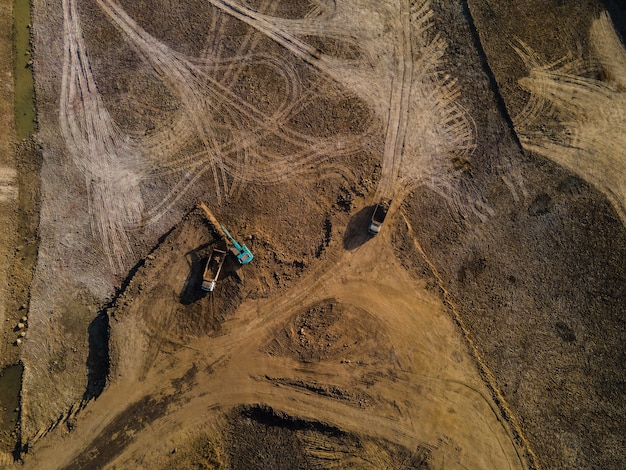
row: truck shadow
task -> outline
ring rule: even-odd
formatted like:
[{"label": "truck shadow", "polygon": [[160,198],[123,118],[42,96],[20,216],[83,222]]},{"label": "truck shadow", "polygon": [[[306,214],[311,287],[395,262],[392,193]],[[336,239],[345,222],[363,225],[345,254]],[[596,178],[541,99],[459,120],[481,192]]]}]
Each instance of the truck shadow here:
[{"label": "truck shadow", "polygon": [[204,244],[184,254],[189,266],[189,271],[179,297],[180,301],[183,305],[190,305],[205,297],[207,293],[201,289],[202,279],[204,269],[208,260],[206,252],[208,244]]},{"label": "truck shadow", "polygon": [[368,232],[368,227],[376,205],[372,205],[365,207],[352,216],[347,226],[343,239],[343,245],[346,250],[353,250],[359,247],[371,239],[373,237]]}]

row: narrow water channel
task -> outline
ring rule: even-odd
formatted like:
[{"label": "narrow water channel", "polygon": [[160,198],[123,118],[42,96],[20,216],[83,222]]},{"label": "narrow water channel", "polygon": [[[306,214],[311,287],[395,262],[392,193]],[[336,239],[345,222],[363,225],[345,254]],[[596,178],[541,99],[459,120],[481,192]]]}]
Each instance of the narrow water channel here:
[{"label": "narrow water channel", "polygon": [[[14,92],[14,108],[16,135],[19,140],[26,139],[36,131],[36,115],[34,95],[34,83],[32,71],[32,55],[30,39],[31,7],[30,0],[13,0],[13,46]],[[0,467],[10,464],[12,459],[18,457],[20,444],[19,422],[20,412],[20,397],[23,371],[23,367],[20,363],[6,367],[0,371]],[[23,190],[22,184],[19,192]]]},{"label": "narrow water channel", "polygon": [[13,47],[14,55],[14,81],[15,121],[17,137],[21,140],[26,138],[36,130],[36,114],[34,96],[34,83],[32,71],[32,55],[30,39],[31,7],[30,0],[13,0],[13,33],[14,43]]},{"label": "narrow water channel", "polygon": [[[4,369],[0,374],[0,456],[4,456],[14,454],[19,446],[19,430],[18,426],[19,412],[19,401],[23,369],[23,365],[19,364]],[[6,464],[6,460],[0,463]]]}]

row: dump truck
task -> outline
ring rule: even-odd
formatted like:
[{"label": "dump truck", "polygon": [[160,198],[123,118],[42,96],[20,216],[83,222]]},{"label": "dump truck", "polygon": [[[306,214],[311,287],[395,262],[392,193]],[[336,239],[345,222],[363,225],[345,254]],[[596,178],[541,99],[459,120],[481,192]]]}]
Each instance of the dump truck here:
[{"label": "dump truck", "polygon": [[212,292],[216,285],[218,278],[227,255],[227,251],[216,248],[210,253],[203,275],[201,289],[208,292]]},{"label": "dump truck", "polygon": [[372,216],[371,221],[368,227],[368,232],[372,235],[377,235],[380,231],[392,201],[389,199],[384,199],[375,206]]},{"label": "dump truck", "polygon": [[[240,265],[244,265],[250,263],[254,257],[248,247],[239,243],[235,239],[228,231],[225,226],[220,224],[213,213],[206,204],[200,201],[199,206],[203,211],[207,220],[214,230],[218,237],[216,248],[212,252],[208,259],[206,267],[204,271],[201,288],[205,291],[212,292],[215,287],[224,262],[229,252],[232,253]],[[242,275],[235,269],[236,275],[242,280]]]}]

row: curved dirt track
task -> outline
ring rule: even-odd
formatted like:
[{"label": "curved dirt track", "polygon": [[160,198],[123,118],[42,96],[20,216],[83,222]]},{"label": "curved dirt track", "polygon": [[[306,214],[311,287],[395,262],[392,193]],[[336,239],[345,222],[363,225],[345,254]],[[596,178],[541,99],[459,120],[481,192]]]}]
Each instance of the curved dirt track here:
[{"label": "curved dirt track", "polygon": [[[301,419],[324,422],[360,436],[383,438],[410,449],[419,444],[431,449],[432,465],[465,468],[526,468],[525,461],[519,456],[508,427],[473,365],[473,361],[440,301],[425,290],[423,284],[412,280],[393,258],[389,236],[383,235],[353,251],[332,256],[326,266],[316,269],[284,293],[280,298],[246,302],[223,325],[217,336],[199,338],[169,353],[163,352],[140,382],[133,383],[131,363],[146,360],[140,345],[142,320],[135,315],[126,316],[124,307],[116,310],[113,331],[125,331],[129,339],[117,375],[106,391],[75,424],[83,432],[70,434],[64,438],[62,452],[52,441],[39,448],[32,461],[27,460],[27,468],[47,468],[45,462],[85,465],[153,466],[166,461],[170,446],[164,445],[160,451],[150,450],[156,437],[164,443],[195,432],[208,423],[219,422],[219,417],[233,406],[261,403]],[[375,321],[378,325],[377,342],[390,352],[346,343],[340,356],[304,363],[284,355],[268,354],[266,345],[281,327],[306,306],[329,298],[338,305],[357,309],[363,321]],[[172,395],[171,386],[186,363],[198,372],[181,379],[182,392],[168,404],[168,413],[138,427],[138,436],[127,446],[109,452],[105,448],[113,444],[105,437],[124,432],[124,426],[117,424],[128,405],[148,396]],[[321,395],[292,385],[302,382],[332,385],[364,398],[355,401]],[[137,281],[151,283],[152,271],[167,267],[170,273],[180,273],[170,283],[184,282],[185,273],[158,259],[169,254],[156,252],[158,265],[141,272]],[[129,304],[134,309],[143,304],[158,308],[152,297],[140,296]],[[351,338],[351,324],[341,323],[346,330],[345,342]],[[341,466],[341,454],[331,457]],[[384,265],[379,262],[382,255],[387,261]],[[104,453],[112,460],[102,460]]]}]

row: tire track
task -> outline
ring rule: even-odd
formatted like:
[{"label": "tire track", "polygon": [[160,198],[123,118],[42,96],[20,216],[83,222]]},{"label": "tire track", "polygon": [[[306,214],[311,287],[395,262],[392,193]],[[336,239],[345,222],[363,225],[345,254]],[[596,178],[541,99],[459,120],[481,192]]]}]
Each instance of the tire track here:
[{"label": "tire track", "polygon": [[[604,74],[607,80],[599,80],[582,76],[590,70],[580,59],[567,56],[554,63],[542,65],[541,60],[521,39],[514,48],[526,65],[529,75],[519,81],[520,86],[528,91],[531,96],[525,108],[513,121],[523,147],[549,158],[597,187],[612,204],[621,220],[626,226],[626,137],[623,130],[626,124],[626,78],[626,51],[615,31],[610,18],[606,12],[591,26],[590,40],[597,62],[591,70]],[[545,116],[555,115],[557,122],[551,122]]]},{"label": "tire track", "polygon": [[[113,0],[98,0],[97,4],[162,79],[180,95],[182,107],[171,127],[144,138],[134,139],[122,133],[109,114],[98,91],[89,62],[75,0],[67,0],[63,3],[65,28],[65,59],[60,111],[62,132],[74,163],[84,172],[89,194],[89,210],[93,218],[93,233],[100,239],[114,272],[121,272],[134,257],[127,231],[162,218],[191,186],[198,183],[208,173],[212,174],[218,203],[229,194],[240,194],[248,183],[276,184],[296,176],[304,176],[312,165],[359,150],[358,139],[351,139],[341,152],[335,149],[337,138],[319,139],[298,131],[287,125],[288,120],[307,106],[309,101],[323,95],[327,79],[320,80],[304,92],[297,71],[273,54],[250,51],[258,45],[260,35],[245,36],[235,57],[219,58],[219,48],[209,47],[201,59],[189,58],[172,50],[146,32]],[[287,92],[269,116],[234,93],[232,87],[245,67],[270,67],[282,80]],[[166,174],[187,173],[191,171],[194,176],[180,179],[156,207],[146,208],[139,189],[144,181]],[[270,135],[302,149],[292,155],[281,155],[261,148],[259,143]],[[200,153],[177,160],[179,149],[198,137],[205,149]],[[219,125],[212,117],[216,109],[226,109],[228,120],[226,125]],[[231,132],[228,142],[218,141],[216,131]],[[215,19],[216,34],[223,30],[224,21],[221,15]],[[233,133],[233,129],[246,129],[252,127],[253,131]],[[341,169],[341,164],[325,168]],[[344,173],[350,173],[344,165]]]},{"label": "tire track", "polygon": [[101,239],[112,272],[123,273],[134,258],[133,249],[124,228],[140,220],[144,207],[139,188],[140,182],[147,169],[141,167],[142,155],[120,131],[111,118],[98,91],[88,59],[78,15],[76,0],[63,0],[64,24],[64,57],[59,116],[60,128],[73,162],[83,174],[88,192],[88,209],[93,218],[92,231],[95,237]]}]

